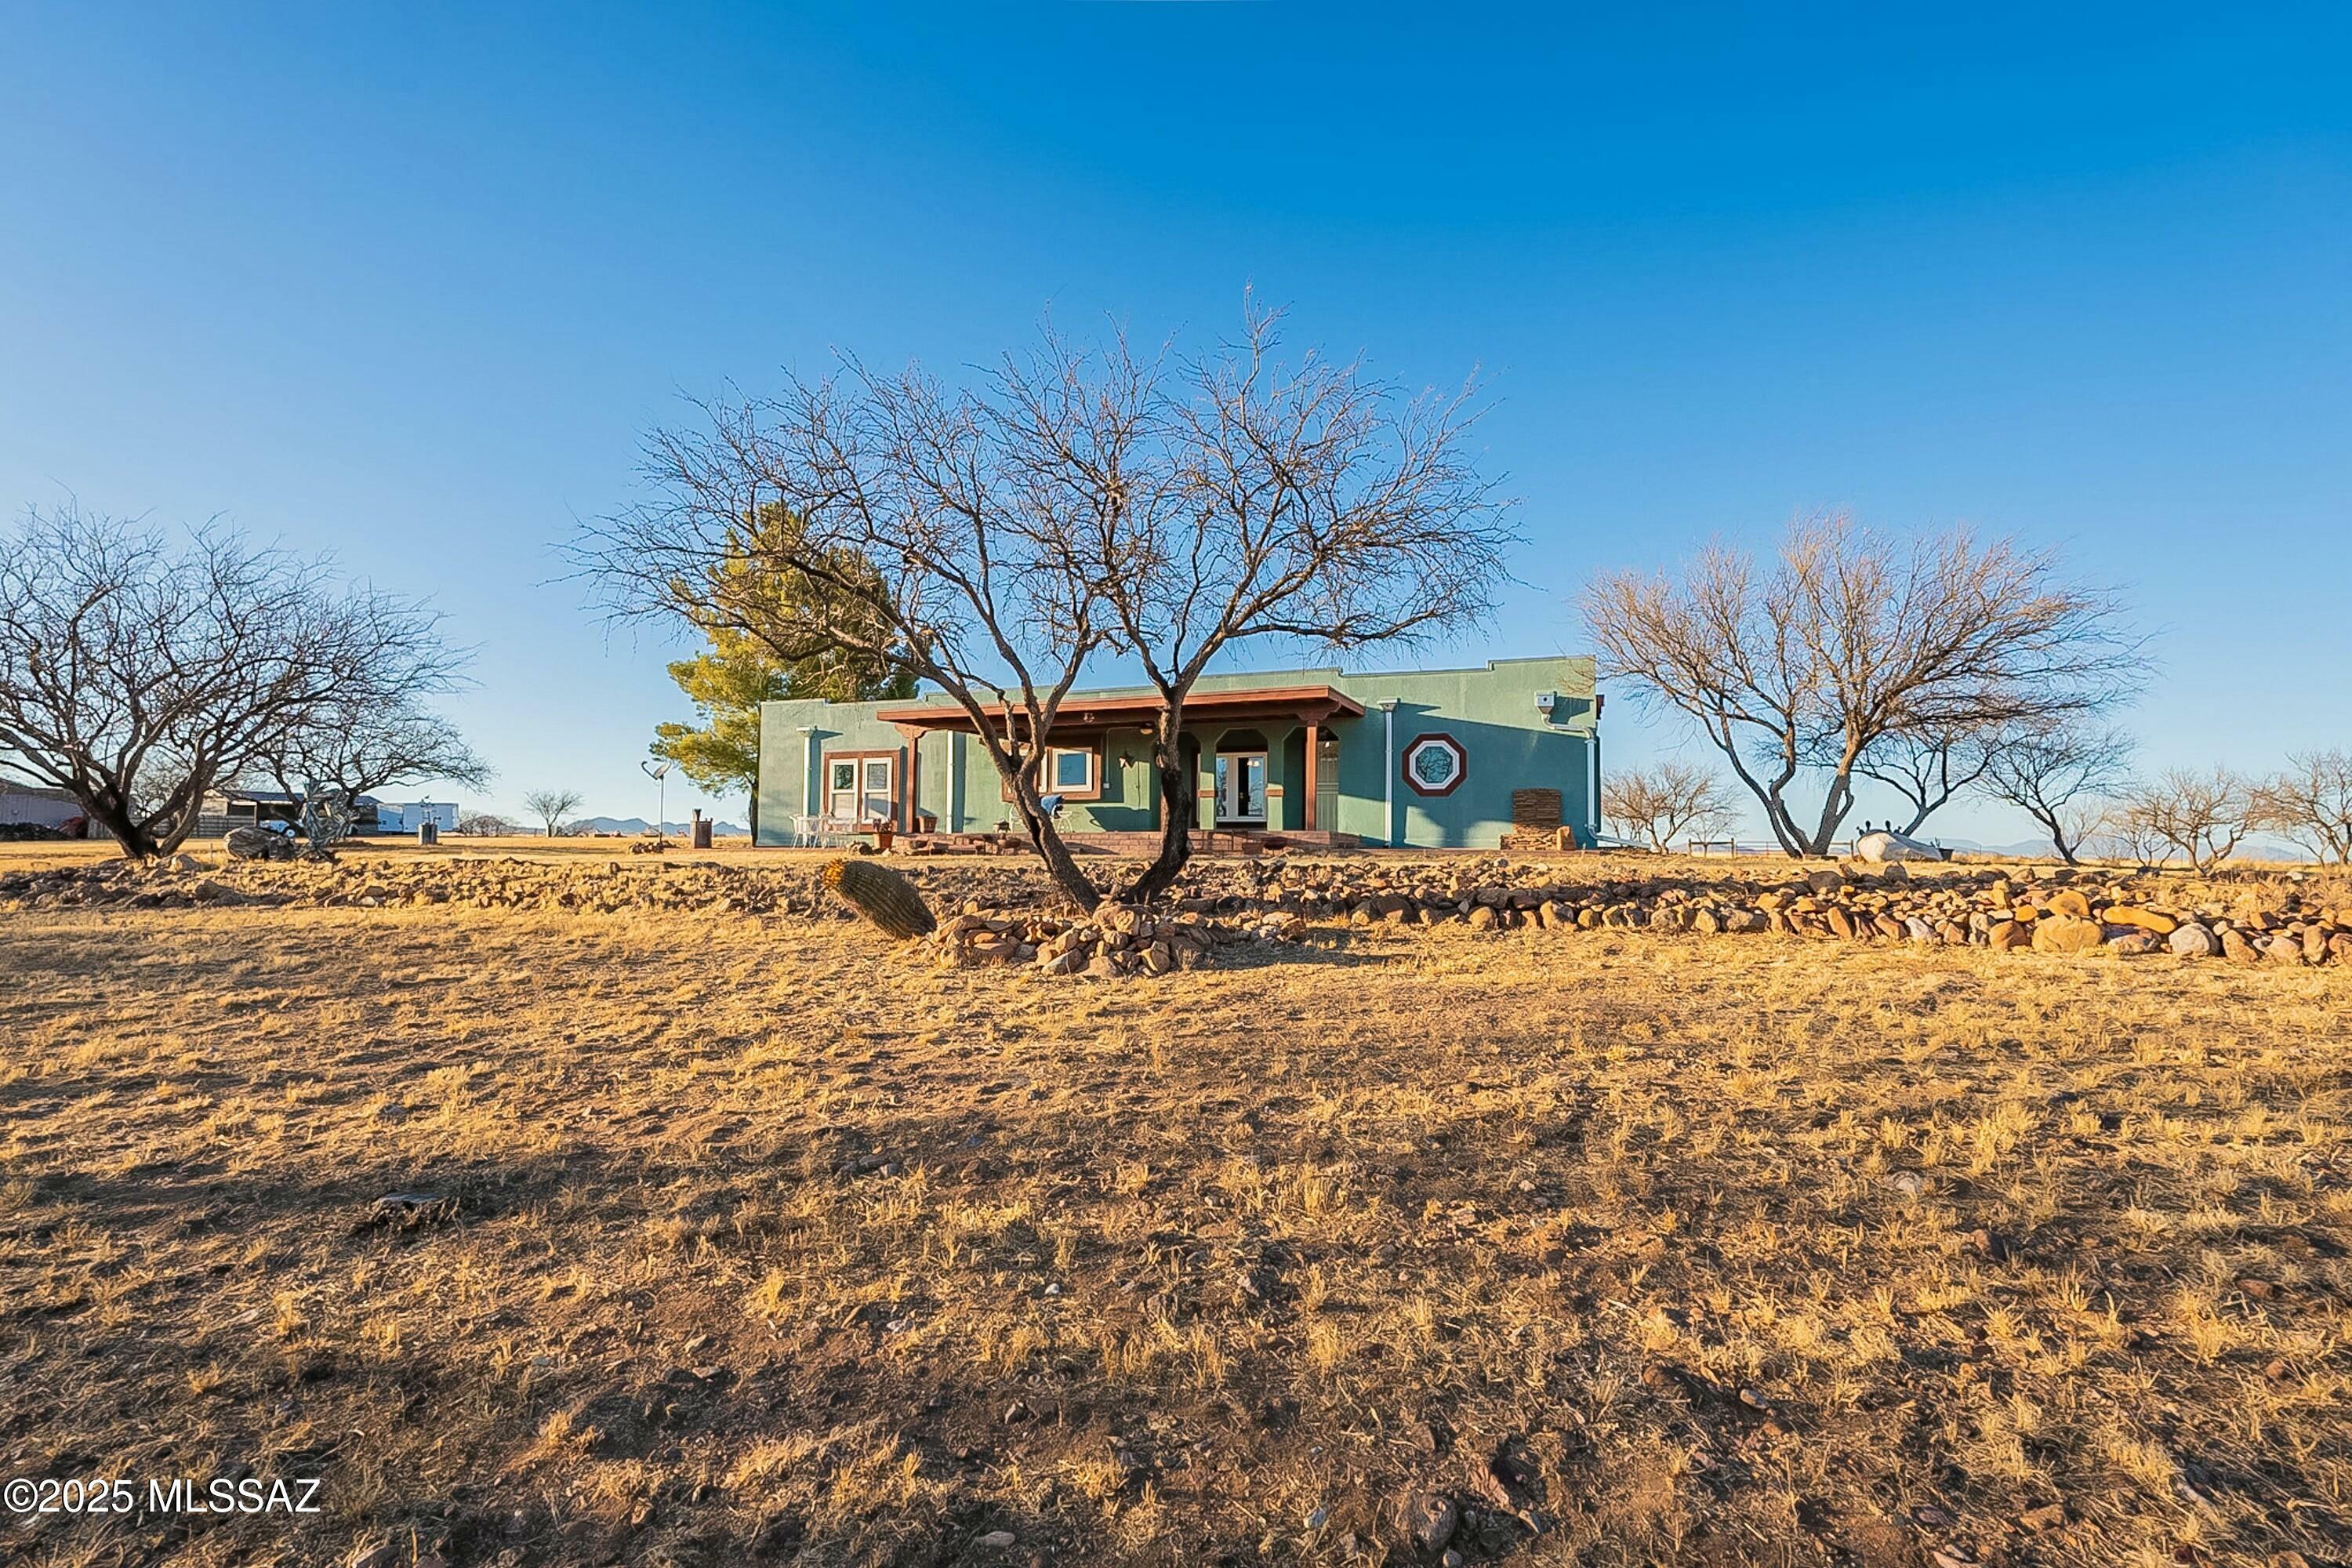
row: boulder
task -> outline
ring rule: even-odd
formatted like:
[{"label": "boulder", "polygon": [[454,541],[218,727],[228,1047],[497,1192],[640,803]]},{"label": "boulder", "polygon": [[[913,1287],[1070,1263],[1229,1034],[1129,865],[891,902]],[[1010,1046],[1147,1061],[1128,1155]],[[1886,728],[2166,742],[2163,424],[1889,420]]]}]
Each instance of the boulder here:
[{"label": "boulder", "polygon": [[238,826],[229,830],[225,838],[225,849],[233,859],[291,859],[298,849],[292,837],[255,826]]},{"label": "boulder", "polygon": [[2108,923],[2138,927],[2160,937],[2169,935],[2181,924],[2175,917],[2145,907],[2126,904],[2117,904],[2107,908],[2104,917]]},{"label": "boulder", "polygon": [[2216,956],[2221,952],[2221,944],[2210,929],[2197,921],[2188,921],[2179,925],[2168,934],[2167,944],[2170,952],[2179,956],[2201,958]]},{"label": "boulder", "polygon": [[2039,952],[2080,952],[2099,947],[2105,941],[2105,929],[2100,923],[2068,913],[2054,913],[2049,917],[2034,923],[2032,942],[2032,949]]},{"label": "boulder", "polygon": [[2047,908],[2054,914],[2088,920],[2092,912],[2089,900],[2077,889],[2068,888],[2060,889],[2048,900]]}]

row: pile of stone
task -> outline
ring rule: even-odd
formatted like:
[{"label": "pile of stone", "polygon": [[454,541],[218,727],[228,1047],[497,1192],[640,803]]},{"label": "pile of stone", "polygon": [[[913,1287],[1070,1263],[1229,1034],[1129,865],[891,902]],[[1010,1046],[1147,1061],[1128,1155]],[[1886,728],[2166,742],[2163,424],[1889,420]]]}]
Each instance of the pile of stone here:
[{"label": "pile of stone", "polygon": [[921,941],[942,967],[959,969],[996,965],[1029,967],[1041,975],[1107,979],[1160,975],[1202,967],[1216,950],[1246,941],[1297,941],[1306,934],[1306,921],[1295,915],[1270,912],[1244,923],[1222,922],[1195,913],[1106,902],[1084,919],[989,909],[974,901]]},{"label": "pile of stone", "polygon": [[[90,908],[188,908],[199,903],[384,909],[440,907],[614,914],[676,911],[833,921],[856,918],[826,895],[808,864],[760,867],[697,860],[597,860],[567,865],[502,857],[382,857],[347,853],[339,862],[260,861],[182,854],[140,862],[110,858],[34,870],[0,872],[0,910]],[[982,891],[998,898],[1044,900],[1045,885],[1042,872],[996,868],[938,867],[919,879],[928,899],[951,905]]]},{"label": "pile of stone", "polygon": [[179,909],[247,901],[241,891],[206,874],[215,868],[194,857],[182,855],[142,862],[113,860],[82,863],[39,869],[0,872],[0,910],[65,909],[112,906]]},{"label": "pile of stone", "polygon": [[[2352,880],[2333,873],[2222,879],[1949,864],[1799,870],[1786,863],[1727,863],[1719,874],[1668,865],[1651,874],[1617,861],[1559,861],[1490,855],[1420,858],[1285,855],[1194,861],[1163,909],[1108,905],[1079,920],[1067,913],[1035,862],[923,860],[899,866],[932,910],[961,910],[931,941],[948,963],[1016,963],[1056,973],[1147,973],[1190,967],[1183,952],[1253,936],[1295,942],[1309,929],[1459,926],[1476,931],[1643,931],[2058,952],[2167,953],[2276,966],[2352,965]],[[142,864],[114,859],[0,873],[0,910],[231,905],[509,910],[590,914],[665,914],[838,921],[857,918],[823,888],[812,863],[610,858],[573,863],[458,855],[434,857],[348,854],[338,864],[253,862],[179,854]],[[1098,885],[1131,882],[1141,862],[1089,861]]]},{"label": "pile of stone", "polygon": [[1703,934],[1778,934],[1832,940],[2073,952],[2108,948],[2125,956],[2166,952],[2187,957],[2221,956],[2243,963],[2352,964],[2352,889],[2338,886],[2338,904],[2310,900],[2295,889],[2247,889],[2232,900],[2158,879],[2098,879],[2069,870],[2016,873],[1959,868],[1920,873],[1902,865],[1818,870],[1783,878],[1672,876],[1565,881],[1548,865],[1481,858],[1364,865],[1344,862],[1265,861],[1228,872],[1204,869],[1184,907],[1216,915],[1268,909],[1356,925],[1421,926],[1459,922],[1482,931],[1517,929],[1642,930]]}]

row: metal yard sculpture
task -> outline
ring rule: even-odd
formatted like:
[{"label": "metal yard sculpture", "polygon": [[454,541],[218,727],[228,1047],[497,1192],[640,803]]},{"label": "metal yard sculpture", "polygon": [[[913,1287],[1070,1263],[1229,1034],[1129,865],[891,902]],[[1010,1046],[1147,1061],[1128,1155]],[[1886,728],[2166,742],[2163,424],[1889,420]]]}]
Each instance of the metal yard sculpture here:
[{"label": "metal yard sculpture", "polygon": [[231,828],[225,837],[225,847],[231,858],[269,860],[311,859],[334,860],[334,847],[353,835],[358,807],[349,789],[337,784],[307,779],[298,798],[301,812],[298,823],[274,822]]}]

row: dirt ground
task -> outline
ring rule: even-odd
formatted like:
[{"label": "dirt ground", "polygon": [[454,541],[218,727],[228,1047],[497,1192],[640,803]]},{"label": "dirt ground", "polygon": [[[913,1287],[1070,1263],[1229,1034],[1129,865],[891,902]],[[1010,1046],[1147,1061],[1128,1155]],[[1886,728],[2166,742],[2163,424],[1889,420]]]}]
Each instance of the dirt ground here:
[{"label": "dirt ground", "polygon": [[[1214,970],[1105,985],[919,964],[862,928],[802,919],[287,906],[0,912],[0,1474],[78,1480],[317,1480],[314,1513],[8,1514],[0,1557],[30,1563],[2323,1563],[2352,1557],[2352,1397],[2347,1397],[2352,980],[2342,967],[2293,970],[1607,931],[1339,929],[1308,948],[1243,950]],[[43,865],[68,848],[20,846],[0,866]]]}]

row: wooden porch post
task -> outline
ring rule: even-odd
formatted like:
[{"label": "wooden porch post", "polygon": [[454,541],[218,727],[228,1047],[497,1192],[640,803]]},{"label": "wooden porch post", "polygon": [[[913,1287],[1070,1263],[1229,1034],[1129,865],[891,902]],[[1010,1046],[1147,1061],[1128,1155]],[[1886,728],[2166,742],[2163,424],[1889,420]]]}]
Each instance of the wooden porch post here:
[{"label": "wooden porch post", "polygon": [[1303,783],[1305,798],[1300,814],[1301,830],[1315,831],[1319,827],[1317,813],[1318,784],[1318,771],[1321,725],[1318,721],[1310,719],[1305,725],[1305,748]]},{"label": "wooden porch post", "polygon": [[901,807],[902,830],[910,835],[917,831],[917,804],[919,781],[919,744],[923,731],[918,726],[902,725],[897,727],[907,743],[907,764],[904,781],[904,796]]}]

